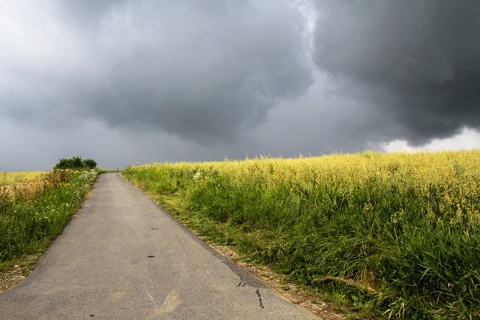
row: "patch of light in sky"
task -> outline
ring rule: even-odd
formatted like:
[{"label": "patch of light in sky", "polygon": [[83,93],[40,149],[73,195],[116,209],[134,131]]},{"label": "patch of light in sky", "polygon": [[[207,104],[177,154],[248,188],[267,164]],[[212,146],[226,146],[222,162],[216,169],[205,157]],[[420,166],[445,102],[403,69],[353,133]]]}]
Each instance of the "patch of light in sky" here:
[{"label": "patch of light in sky", "polygon": [[442,139],[435,139],[423,146],[417,147],[410,146],[406,141],[397,139],[383,144],[382,149],[387,152],[411,152],[424,151],[465,150],[480,149],[480,132],[469,128],[464,128],[459,134],[450,138]]},{"label": "patch of light in sky", "polygon": [[293,5],[297,7],[299,11],[303,16],[305,18],[307,27],[303,35],[308,46],[309,51],[310,55],[314,53],[314,34],[317,17],[317,12],[312,2],[308,0],[292,0]]}]

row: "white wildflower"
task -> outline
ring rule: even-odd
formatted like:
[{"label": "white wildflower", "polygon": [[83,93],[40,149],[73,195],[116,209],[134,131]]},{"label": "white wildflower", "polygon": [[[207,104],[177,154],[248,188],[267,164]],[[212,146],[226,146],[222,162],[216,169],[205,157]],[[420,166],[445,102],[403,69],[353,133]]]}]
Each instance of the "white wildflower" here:
[{"label": "white wildflower", "polygon": [[197,182],[200,180],[203,174],[203,172],[200,171],[196,172],[196,173],[193,178],[194,181]]}]

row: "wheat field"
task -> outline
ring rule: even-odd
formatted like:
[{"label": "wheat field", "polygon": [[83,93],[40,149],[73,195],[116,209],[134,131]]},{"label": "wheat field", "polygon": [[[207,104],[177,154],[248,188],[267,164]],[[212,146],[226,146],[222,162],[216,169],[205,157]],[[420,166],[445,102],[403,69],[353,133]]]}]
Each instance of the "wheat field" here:
[{"label": "wheat field", "polygon": [[0,185],[11,184],[17,182],[23,182],[31,180],[35,180],[40,178],[48,172],[42,171],[26,171],[24,172],[0,172]]}]

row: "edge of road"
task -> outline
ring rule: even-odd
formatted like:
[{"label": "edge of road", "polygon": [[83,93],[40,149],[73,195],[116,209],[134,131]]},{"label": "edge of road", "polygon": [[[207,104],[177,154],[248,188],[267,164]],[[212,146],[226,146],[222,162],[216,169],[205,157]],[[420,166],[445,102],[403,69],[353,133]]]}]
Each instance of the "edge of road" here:
[{"label": "edge of road", "polygon": [[336,313],[333,309],[333,305],[322,301],[318,301],[318,298],[314,298],[311,291],[291,283],[284,284],[282,280],[282,276],[266,267],[258,265],[254,263],[248,263],[234,250],[227,246],[221,246],[209,241],[177,220],[174,216],[153,199],[149,194],[128,180],[120,173],[119,176],[147,196],[150,201],[165,214],[166,217],[185,231],[188,236],[219,259],[241,278],[239,285],[250,285],[259,288],[269,288],[279,297],[292,303],[300,306],[322,319],[329,320],[347,319],[344,315]]}]

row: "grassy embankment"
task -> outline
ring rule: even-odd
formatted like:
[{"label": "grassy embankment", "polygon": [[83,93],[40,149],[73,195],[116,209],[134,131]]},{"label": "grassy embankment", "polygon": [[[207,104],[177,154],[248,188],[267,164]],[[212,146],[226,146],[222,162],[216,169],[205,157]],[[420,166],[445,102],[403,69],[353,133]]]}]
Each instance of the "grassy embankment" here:
[{"label": "grassy embankment", "polygon": [[357,311],[360,317],[464,319],[480,318],[480,151],[403,154],[384,154],[368,152],[354,155],[336,155],[313,158],[285,159],[263,159],[201,163],[154,164],[126,168],[124,175],[142,188],[186,224],[213,242],[230,245],[249,259],[269,266],[278,272],[291,276],[295,281],[313,288],[342,307]]},{"label": "grassy embankment", "polygon": [[63,171],[59,170],[43,174],[40,178],[29,180],[24,180],[29,174],[24,173],[22,182],[13,183],[0,185],[0,271],[10,269],[16,261],[28,255],[41,253],[56,236],[61,233],[73,214],[77,211],[86,194],[90,190],[98,173],[94,171]]}]

